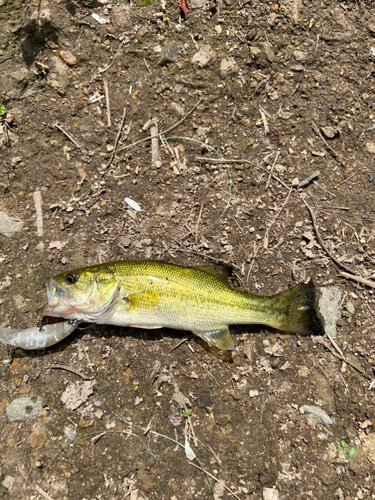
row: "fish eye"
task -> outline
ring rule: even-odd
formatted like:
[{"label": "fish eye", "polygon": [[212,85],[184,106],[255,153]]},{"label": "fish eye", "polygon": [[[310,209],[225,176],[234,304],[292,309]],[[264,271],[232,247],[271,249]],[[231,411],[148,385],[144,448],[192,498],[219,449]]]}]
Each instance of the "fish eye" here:
[{"label": "fish eye", "polygon": [[70,274],[68,274],[65,278],[65,282],[70,285],[71,285],[75,284],[78,280],[78,276],[76,274],[72,273]]}]

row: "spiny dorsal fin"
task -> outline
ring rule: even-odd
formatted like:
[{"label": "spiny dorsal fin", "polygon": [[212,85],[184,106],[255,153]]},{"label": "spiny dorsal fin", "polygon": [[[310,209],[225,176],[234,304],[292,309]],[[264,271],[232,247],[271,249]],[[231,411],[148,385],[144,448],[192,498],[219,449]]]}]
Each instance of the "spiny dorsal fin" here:
[{"label": "spiny dorsal fin", "polygon": [[222,327],[211,331],[193,331],[194,334],[200,337],[208,343],[213,345],[218,348],[226,350],[233,350],[234,346],[233,341],[230,335],[229,330],[227,326]]},{"label": "spiny dorsal fin", "polygon": [[228,283],[229,269],[227,266],[219,264],[214,264],[216,265],[211,265],[195,266],[195,269],[205,272],[214,276],[227,285]]}]

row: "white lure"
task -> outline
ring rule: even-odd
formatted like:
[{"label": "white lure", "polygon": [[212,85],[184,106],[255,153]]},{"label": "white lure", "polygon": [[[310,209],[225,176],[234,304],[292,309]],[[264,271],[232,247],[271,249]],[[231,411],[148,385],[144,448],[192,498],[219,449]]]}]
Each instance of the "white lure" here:
[{"label": "white lure", "polygon": [[59,342],[72,333],[78,327],[78,321],[67,320],[67,321],[50,324],[40,327],[37,326],[23,330],[7,328],[0,328],[0,342],[9,345],[27,350],[40,349],[46,348]]}]

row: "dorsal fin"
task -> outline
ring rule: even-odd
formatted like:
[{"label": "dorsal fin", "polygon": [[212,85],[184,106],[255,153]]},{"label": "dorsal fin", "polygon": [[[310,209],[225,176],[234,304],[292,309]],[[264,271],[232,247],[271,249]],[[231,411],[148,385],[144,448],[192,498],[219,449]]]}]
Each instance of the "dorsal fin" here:
[{"label": "dorsal fin", "polygon": [[219,264],[215,264],[215,265],[194,266],[194,268],[212,275],[219,279],[222,282],[227,285],[228,283],[229,269],[227,266]]}]

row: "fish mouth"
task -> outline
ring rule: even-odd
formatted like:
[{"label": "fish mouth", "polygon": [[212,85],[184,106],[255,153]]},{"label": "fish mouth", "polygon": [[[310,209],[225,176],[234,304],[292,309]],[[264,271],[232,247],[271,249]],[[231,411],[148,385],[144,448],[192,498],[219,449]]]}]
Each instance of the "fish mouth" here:
[{"label": "fish mouth", "polygon": [[40,317],[47,316],[53,316],[64,317],[68,316],[74,312],[75,308],[70,302],[69,296],[64,288],[60,286],[51,278],[47,278],[47,293],[48,303],[40,309]]}]

